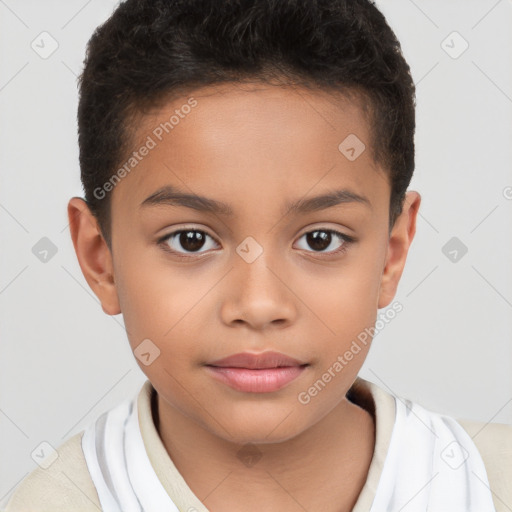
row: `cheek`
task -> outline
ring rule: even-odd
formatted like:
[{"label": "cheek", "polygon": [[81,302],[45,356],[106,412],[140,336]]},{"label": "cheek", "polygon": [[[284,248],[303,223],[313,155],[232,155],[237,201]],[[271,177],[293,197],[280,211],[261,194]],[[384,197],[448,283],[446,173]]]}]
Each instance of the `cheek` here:
[{"label": "cheek", "polygon": [[376,306],[378,295],[380,279],[380,270],[375,258],[357,254],[337,269],[332,268],[321,274],[316,274],[314,279],[309,279],[302,287],[301,295],[308,306],[316,315],[319,325],[323,323],[322,328],[328,335],[329,331],[342,339],[355,334],[375,321],[377,311]]},{"label": "cheek", "polygon": [[198,324],[192,320],[197,317],[202,300],[214,283],[213,276],[191,280],[190,273],[153,260],[146,263],[134,253],[123,262],[123,272],[116,280],[121,309],[132,351],[145,339],[150,339],[155,343],[163,354],[167,353],[174,358],[180,358],[181,353],[189,352],[195,346],[188,341],[198,339]]}]

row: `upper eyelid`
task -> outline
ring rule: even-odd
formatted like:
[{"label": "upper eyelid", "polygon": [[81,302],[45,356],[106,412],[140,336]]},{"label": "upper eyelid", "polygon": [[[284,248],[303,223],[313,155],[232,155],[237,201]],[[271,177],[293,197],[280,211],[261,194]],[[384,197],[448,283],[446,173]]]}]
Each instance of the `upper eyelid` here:
[{"label": "upper eyelid", "polygon": [[[185,231],[196,231],[203,232],[214,239],[217,238],[206,229],[201,227],[191,226],[185,226],[173,230],[166,234],[161,236],[160,238],[164,238],[169,237],[178,233]],[[336,228],[328,227],[324,225],[317,226],[308,228],[301,232],[300,236],[311,232],[318,231],[322,231],[340,232],[340,228]],[[347,237],[352,236],[347,234],[346,234]]]},{"label": "upper eyelid", "polygon": [[207,229],[196,227],[189,227],[185,226],[177,229],[175,229],[166,234],[159,237],[159,239],[166,239],[176,235],[179,233],[189,231],[195,231],[204,233],[209,236],[217,243],[219,243],[216,237],[210,233]]}]

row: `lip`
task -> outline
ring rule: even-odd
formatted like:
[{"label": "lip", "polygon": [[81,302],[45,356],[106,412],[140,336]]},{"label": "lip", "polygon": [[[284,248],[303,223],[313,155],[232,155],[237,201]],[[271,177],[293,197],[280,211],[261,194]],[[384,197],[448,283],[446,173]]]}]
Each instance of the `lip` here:
[{"label": "lip", "polygon": [[301,366],[307,364],[304,362],[290,357],[282,353],[271,351],[260,353],[252,353],[248,352],[238,353],[206,364],[209,366],[252,369],[265,369],[281,367]]},{"label": "lip", "polygon": [[257,393],[265,393],[277,391],[285,386],[302,374],[309,365],[298,360],[277,352],[267,352],[256,354],[246,352],[233,355],[213,362],[206,365],[206,369],[212,377],[239,391]]}]

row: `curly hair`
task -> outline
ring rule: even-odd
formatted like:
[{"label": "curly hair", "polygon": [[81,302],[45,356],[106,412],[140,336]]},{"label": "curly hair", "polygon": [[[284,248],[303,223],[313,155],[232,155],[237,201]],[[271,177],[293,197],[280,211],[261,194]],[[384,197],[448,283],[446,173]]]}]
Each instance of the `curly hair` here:
[{"label": "curly hair", "polygon": [[387,172],[391,186],[389,213],[390,230],[401,211],[414,168],[415,90],[409,67],[403,56],[399,42],[382,14],[370,0],[126,0],[119,5],[106,22],[96,28],[87,45],[83,71],[79,78],[78,134],[80,168],[86,203],[97,220],[105,240],[111,249],[111,196],[100,197],[94,191],[106,183],[126,157],[135,132],[136,122],[148,109],[162,105],[171,98],[197,87],[228,82],[256,81],[284,85],[297,85],[349,96],[353,92],[365,98],[369,106],[372,156]]}]

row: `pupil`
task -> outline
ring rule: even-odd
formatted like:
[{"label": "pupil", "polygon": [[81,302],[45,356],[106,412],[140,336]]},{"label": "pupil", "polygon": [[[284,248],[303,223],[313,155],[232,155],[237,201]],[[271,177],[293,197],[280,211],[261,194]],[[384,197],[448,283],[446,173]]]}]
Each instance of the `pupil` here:
[{"label": "pupil", "polygon": [[195,251],[199,249],[204,245],[204,239],[203,234],[197,231],[185,231],[180,234],[180,243],[186,250],[191,251]]},{"label": "pupil", "polygon": [[314,249],[321,250],[325,250],[330,244],[332,235],[324,231],[314,231],[307,235],[308,240],[308,244]]}]

